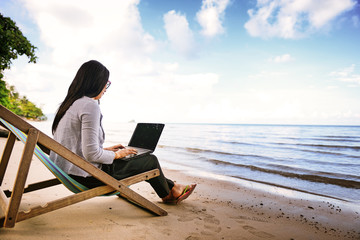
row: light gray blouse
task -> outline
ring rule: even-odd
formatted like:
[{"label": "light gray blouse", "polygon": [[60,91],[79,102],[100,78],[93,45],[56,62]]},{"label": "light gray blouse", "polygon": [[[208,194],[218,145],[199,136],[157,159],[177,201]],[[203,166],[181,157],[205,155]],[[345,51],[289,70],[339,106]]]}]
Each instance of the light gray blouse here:
[{"label": "light gray blouse", "polygon": [[[95,166],[101,168],[102,164],[111,164],[116,156],[114,152],[102,149],[105,137],[101,122],[102,116],[98,102],[98,101],[88,97],[82,97],[74,102],[61,119],[54,134],[54,139],[61,144],[86,160]],[[53,152],[51,152],[50,157],[58,167],[59,167],[64,171],[69,174],[85,177],[90,176],[89,174]]]}]

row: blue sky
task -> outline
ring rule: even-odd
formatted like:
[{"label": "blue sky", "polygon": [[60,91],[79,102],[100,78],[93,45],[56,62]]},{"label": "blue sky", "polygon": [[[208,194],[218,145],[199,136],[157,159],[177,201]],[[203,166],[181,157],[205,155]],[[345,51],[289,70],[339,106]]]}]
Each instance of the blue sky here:
[{"label": "blue sky", "polygon": [[41,106],[46,113],[53,113],[65,96],[68,87],[80,65],[90,59],[100,60],[110,71],[112,84],[101,102],[104,120],[125,122],[134,119],[138,121],[230,123],[323,124],[345,124],[360,125],[360,53],[358,45],[360,41],[360,6],[357,0],[293,0],[289,1],[271,0],[244,1],[230,0],[189,0],[181,1],[127,0],[123,1],[105,0],[100,6],[98,1],[69,1],[2,0],[0,4],[0,13],[13,19],[32,43],[38,47],[37,53],[39,60],[37,64],[26,64],[26,57],[14,61],[11,70],[5,72],[7,82],[16,87],[18,91]]}]

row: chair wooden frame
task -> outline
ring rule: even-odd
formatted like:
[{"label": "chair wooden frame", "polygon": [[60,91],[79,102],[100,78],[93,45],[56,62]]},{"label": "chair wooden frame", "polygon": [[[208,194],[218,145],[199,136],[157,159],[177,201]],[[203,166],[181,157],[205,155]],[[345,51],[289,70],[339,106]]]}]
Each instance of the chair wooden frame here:
[{"label": "chair wooden frame", "polygon": [[[1,185],[6,171],[15,142],[16,136],[10,131],[1,159],[0,166],[0,227],[5,227],[10,228],[15,226],[15,223],[46,213],[92,198],[116,191],[126,198],[143,208],[159,216],[163,216],[168,215],[166,211],[147,199],[130,189],[128,186],[154,177],[159,176],[159,170],[157,169],[133,176],[119,181],[94,166],[82,158],[63,146],[4,107],[0,104],[0,117],[14,126],[23,132],[28,135],[20,161],[14,185],[12,192],[1,189]],[[60,181],[56,178],[32,184],[25,188],[26,181],[36,145],[38,145],[42,150],[48,154],[52,151],[58,154],[67,160],[90,174],[94,177],[103,182],[105,185],[78,193],[56,200],[49,202],[44,206],[37,206],[25,211],[19,211],[21,201],[23,194],[29,192],[60,184]]]}]

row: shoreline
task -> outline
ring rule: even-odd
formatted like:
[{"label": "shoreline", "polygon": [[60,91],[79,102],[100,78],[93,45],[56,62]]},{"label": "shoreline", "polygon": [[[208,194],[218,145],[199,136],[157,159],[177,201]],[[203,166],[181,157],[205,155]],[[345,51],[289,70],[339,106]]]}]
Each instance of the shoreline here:
[{"label": "shoreline", "polygon": [[268,183],[251,179],[243,178],[235,176],[231,176],[219,175],[214,173],[204,172],[198,170],[194,170],[190,175],[196,177],[204,177],[215,180],[218,179],[224,181],[231,182],[245,187],[252,188],[268,193],[283,195],[287,192],[287,197],[297,199],[322,200],[337,201],[346,205],[353,207],[360,212],[360,198],[358,202],[347,199],[344,199],[328,195],[315,193],[308,191],[276,184]]},{"label": "shoreline", "polygon": [[[0,229],[0,239],[5,240],[12,240],[21,238],[32,239],[98,239],[100,235],[103,239],[115,238],[128,239],[186,239],[190,240],[205,239],[328,239],[360,239],[360,211],[353,209],[344,202],[316,197],[315,199],[297,198],[298,194],[293,191],[268,187],[267,191],[263,191],[258,183],[250,182],[230,181],[226,177],[203,174],[193,171],[181,171],[163,169],[166,176],[180,183],[197,183],[198,185],[193,194],[179,205],[174,206],[162,204],[148,183],[143,182],[130,187],[165,209],[170,214],[165,217],[157,217],[131,204],[116,197],[98,197],[55,211],[16,224],[14,229]],[[64,186],[60,185],[46,189],[24,194],[22,208],[44,204],[44,202],[59,198],[70,193]],[[17,169],[16,163],[21,155],[23,146],[22,142],[16,142],[3,185],[4,189],[11,188]],[[46,169],[38,159],[34,158],[31,166],[27,184],[37,181],[52,178],[52,174]],[[4,147],[5,139],[0,139],[0,150]]]},{"label": "shoreline", "polygon": [[[267,189],[273,189],[272,192],[276,191],[275,188],[283,189],[280,191],[290,191],[289,195],[294,195],[295,192],[299,197],[305,197],[305,195],[308,195],[308,198],[312,199],[321,198],[326,198],[344,202],[345,203],[351,204],[355,206],[360,205],[360,194],[358,199],[347,198],[343,198],[335,196],[319,193],[313,192],[309,190],[305,190],[298,188],[279,184],[253,179],[243,177],[227,175],[223,175],[210,172],[206,172],[198,169],[183,165],[181,165],[180,169],[192,172],[193,176],[201,175],[202,176],[211,176],[215,179],[225,179],[228,181],[238,183],[248,187],[256,187],[264,191],[270,191]],[[170,166],[169,169],[176,170],[176,164],[169,162],[165,162]],[[161,162],[161,157],[160,160]]]}]

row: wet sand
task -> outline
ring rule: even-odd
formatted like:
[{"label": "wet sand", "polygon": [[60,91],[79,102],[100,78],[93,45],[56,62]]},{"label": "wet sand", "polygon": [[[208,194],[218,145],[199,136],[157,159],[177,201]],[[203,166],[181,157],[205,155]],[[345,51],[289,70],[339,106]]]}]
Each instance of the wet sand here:
[{"label": "wet sand", "polygon": [[[155,202],[168,211],[169,215],[164,217],[157,217],[115,196],[94,198],[71,206],[17,223],[13,229],[0,228],[0,240],[31,239],[185,239],[189,240],[202,239],[351,239],[360,239],[360,206],[329,198],[318,197],[283,189],[245,181],[232,181],[228,178],[216,176],[210,176],[197,172],[180,172],[172,170],[164,169],[166,176],[180,183],[197,183],[198,185],[193,194],[179,205],[163,205],[150,186],[143,182],[130,187],[150,200]],[[71,194],[64,186],[60,185],[47,189],[25,194],[24,193],[21,208],[26,209],[30,206],[42,205],[46,202]],[[1,189],[11,189],[17,168],[17,163],[22,151],[23,144],[17,141],[5,179]],[[33,159],[28,179],[29,183],[54,177],[36,158]],[[0,151],[4,147],[5,139],[0,138]]]}]

